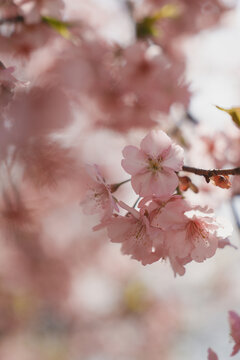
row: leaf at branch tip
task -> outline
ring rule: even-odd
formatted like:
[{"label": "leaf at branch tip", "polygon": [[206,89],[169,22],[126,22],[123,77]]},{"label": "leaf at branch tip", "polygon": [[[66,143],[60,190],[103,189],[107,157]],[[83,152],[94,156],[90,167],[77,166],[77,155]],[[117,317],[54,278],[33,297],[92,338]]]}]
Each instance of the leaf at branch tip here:
[{"label": "leaf at branch tip", "polygon": [[180,177],[179,175],[179,187],[180,191],[188,191],[186,190],[191,189],[194,193],[198,193],[199,191],[198,187],[194,184],[192,183],[191,179],[187,176]]},{"label": "leaf at branch tip", "polygon": [[227,113],[231,116],[234,123],[240,128],[240,107],[234,107],[229,109],[225,109],[218,106],[216,106],[218,109]]},{"label": "leaf at branch tip", "polygon": [[42,18],[43,22],[47,23],[48,25],[56,31],[63,37],[67,39],[69,39],[71,38],[71,34],[68,28],[70,25],[67,23],[51,17],[47,16],[43,16]]},{"label": "leaf at branch tip", "polygon": [[180,14],[179,7],[176,5],[171,4],[167,4],[155,12],[151,15],[145,17],[136,24],[137,37],[140,38],[151,36],[155,37],[159,35],[158,29],[157,29],[156,25],[159,20],[166,19],[166,18],[171,19],[177,18]]}]

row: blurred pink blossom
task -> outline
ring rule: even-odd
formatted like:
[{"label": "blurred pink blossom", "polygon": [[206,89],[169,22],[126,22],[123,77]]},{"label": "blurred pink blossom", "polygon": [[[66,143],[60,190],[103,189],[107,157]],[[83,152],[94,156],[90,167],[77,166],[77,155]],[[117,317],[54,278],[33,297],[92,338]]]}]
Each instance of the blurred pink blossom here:
[{"label": "blurred pink blossom", "polygon": [[210,348],[208,350],[208,360],[218,360],[218,357],[216,353]]},{"label": "blurred pink blossom", "polygon": [[101,173],[100,168],[96,165],[91,166],[87,164],[86,169],[90,177],[89,188],[86,195],[85,199],[80,202],[83,208],[83,213],[88,214],[101,213],[102,219],[100,220],[104,221],[108,219],[112,216],[114,210],[118,212],[118,207],[116,201],[111,192],[111,186],[106,183],[104,178]]},{"label": "blurred pink blossom", "polygon": [[41,17],[44,16],[49,16],[53,18],[59,18],[64,7],[64,2],[61,0],[14,0],[14,2],[19,8],[21,12],[24,16],[27,23],[37,23],[41,22]]},{"label": "blurred pink blossom", "polygon": [[231,333],[230,333],[233,340],[234,340],[235,344],[232,352],[231,355],[232,356],[236,355],[239,352],[240,348],[240,317],[237,313],[233,311],[229,311],[229,320]]}]

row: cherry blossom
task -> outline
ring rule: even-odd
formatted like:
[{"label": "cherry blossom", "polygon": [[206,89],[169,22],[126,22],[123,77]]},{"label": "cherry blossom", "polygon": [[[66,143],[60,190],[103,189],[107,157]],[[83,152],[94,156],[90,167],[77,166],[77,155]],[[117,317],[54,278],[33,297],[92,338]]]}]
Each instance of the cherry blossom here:
[{"label": "cherry blossom", "polygon": [[231,227],[223,228],[220,221],[214,217],[214,215],[212,211],[206,208],[196,207],[191,209],[184,199],[176,199],[169,202],[156,213],[151,222],[151,224],[167,232],[165,241],[169,259],[175,274],[183,275],[185,271],[184,265],[192,261],[201,262],[213,256],[218,248],[220,248],[229,243],[223,245],[222,241],[226,239],[231,233]]},{"label": "cherry blossom", "polygon": [[159,254],[155,252],[154,246],[156,241],[159,243],[163,243],[163,233],[162,231],[151,226],[149,222],[149,217],[148,213],[145,209],[139,212],[135,209],[131,208],[122,202],[118,204],[123,208],[129,212],[126,216],[117,216],[113,218],[106,224],[108,232],[109,237],[112,242],[122,243],[122,251],[124,254],[131,255],[132,258],[142,262],[143,265],[150,264],[156,261],[160,258]]},{"label": "cherry blossom", "polygon": [[122,168],[132,176],[131,182],[134,190],[139,195],[144,196],[155,195],[159,197],[163,196],[164,197],[172,194],[178,185],[178,178],[175,172],[181,170],[183,163],[183,150],[180,146],[173,144],[170,138],[162,131],[158,130],[159,131],[152,131],[141,141],[140,150],[134,146],[126,146],[123,151],[124,158],[122,161]]},{"label": "cherry blossom", "polygon": [[83,212],[86,214],[102,213],[102,222],[112,216],[114,210],[118,212],[118,207],[116,201],[116,199],[112,196],[111,191],[111,186],[106,183],[104,178],[101,173],[100,168],[96,165],[90,166],[86,166],[87,171],[90,176],[90,181],[89,188],[86,195],[85,199],[80,202],[83,207]]}]

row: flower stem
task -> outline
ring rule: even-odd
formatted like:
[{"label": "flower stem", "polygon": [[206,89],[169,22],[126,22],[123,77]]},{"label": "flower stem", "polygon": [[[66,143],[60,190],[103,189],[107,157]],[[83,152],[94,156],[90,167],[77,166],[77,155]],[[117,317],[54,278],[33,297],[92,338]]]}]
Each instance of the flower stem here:
[{"label": "flower stem", "polygon": [[139,196],[132,207],[133,208],[135,208],[137,204],[141,198],[140,196]]},{"label": "flower stem", "polygon": [[113,184],[111,186],[111,193],[113,193],[113,192],[117,191],[118,188],[122,185],[132,180],[130,179],[128,179],[119,183]]}]

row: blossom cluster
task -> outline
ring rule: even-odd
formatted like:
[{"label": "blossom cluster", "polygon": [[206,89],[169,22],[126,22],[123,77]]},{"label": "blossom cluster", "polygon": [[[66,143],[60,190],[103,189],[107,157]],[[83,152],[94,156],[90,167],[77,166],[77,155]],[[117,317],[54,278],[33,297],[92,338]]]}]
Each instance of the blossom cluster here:
[{"label": "blossom cluster", "polygon": [[[1,337],[0,359],[33,360],[59,358],[66,360],[74,358],[135,359],[168,359],[184,310],[180,298],[169,295],[166,299],[152,289],[149,281],[141,285],[141,274],[135,272],[135,263],[120,255],[115,247],[104,241],[102,232],[89,232],[90,217],[81,217],[80,198],[85,214],[100,213],[101,221],[94,229],[106,228],[112,242],[120,243],[124,253],[146,265],[164,259],[170,262],[175,274],[183,274],[187,263],[192,261],[201,262],[229,243],[228,232],[208,208],[192,206],[188,200],[188,188],[203,195],[202,188],[182,173],[183,150],[161,131],[150,132],[139,147],[128,146],[124,149],[122,167],[132,178],[118,183],[112,167],[108,174],[115,176],[114,181],[108,181],[102,168],[98,165],[83,167],[85,162],[91,162],[99,148],[93,139],[105,132],[107,141],[117,140],[132,131],[146,131],[158,126],[184,147],[194,136],[185,136],[184,130],[190,97],[194,90],[185,75],[187,63],[183,45],[196,32],[216,24],[229,7],[219,0],[107,0],[2,0],[0,5],[0,265],[0,331]],[[216,167],[226,166],[225,157],[235,166],[239,166],[239,138],[234,141],[227,135],[229,152],[219,150],[217,138],[212,141],[217,150],[208,148],[208,157],[219,162]],[[131,181],[133,192],[140,196],[137,209],[120,200],[124,183]],[[171,118],[171,111],[177,102],[182,110],[181,119]],[[219,186],[229,188],[228,179],[216,177],[213,181]],[[185,158],[197,146],[185,146]],[[206,156],[193,156],[194,165]],[[110,156],[116,164],[114,150],[101,158]],[[164,271],[158,276],[164,279]]]},{"label": "blossom cluster", "polygon": [[[193,206],[181,195],[176,194],[179,183],[178,173],[182,168],[184,158],[183,149],[178,145],[174,144],[168,135],[160,130],[153,130],[145,136],[140,145],[140,149],[134,146],[126,146],[123,150],[122,168],[131,175],[132,188],[139,197],[138,210],[129,206],[113,197],[112,193],[122,184],[108,185],[100,174],[100,169],[95,165],[92,169],[95,173],[95,184],[82,203],[90,214],[101,210],[103,214],[100,225],[94,226],[95,231],[105,226],[112,242],[122,244],[122,252],[139,261],[144,265],[153,263],[161,259],[169,259],[170,263],[175,274],[184,275],[185,271],[185,265],[192,261],[201,262],[213,256],[217,249],[229,244],[228,237],[231,233],[214,215],[213,211],[207,207]],[[128,212],[124,216],[119,213],[117,205]]]}]

